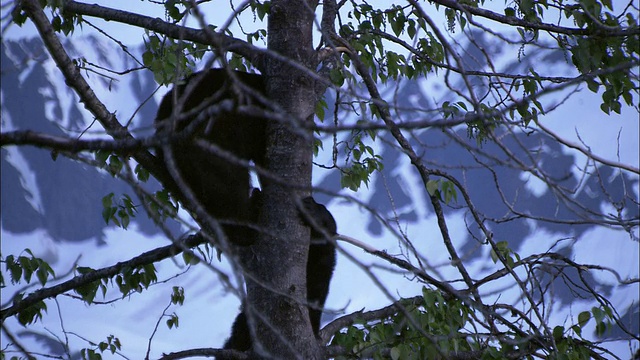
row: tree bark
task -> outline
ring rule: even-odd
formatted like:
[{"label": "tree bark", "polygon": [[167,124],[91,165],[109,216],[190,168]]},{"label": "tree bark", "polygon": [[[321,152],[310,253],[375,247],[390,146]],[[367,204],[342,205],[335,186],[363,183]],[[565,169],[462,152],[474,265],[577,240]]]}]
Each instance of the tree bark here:
[{"label": "tree bark", "polygon": [[245,308],[254,337],[254,350],[262,357],[320,359],[321,352],[312,330],[306,306],[306,266],[309,247],[309,229],[302,224],[296,205],[296,200],[309,195],[311,175],[313,137],[309,126],[313,121],[315,103],[314,82],[300,66],[309,69],[314,69],[313,58],[312,27],[317,1],[277,0],[271,3],[268,28],[268,50],[291,60],[286,62],[268,56],[264,67],[269,97],[289,115],[290,123],[271,121],[267,127],[267,170],[283,181],[267,181],[262,184],[264,204],[259,224],[267,230],[251,250],[251,256],[245,256],[245,264],[247,288],[247,302]]}]

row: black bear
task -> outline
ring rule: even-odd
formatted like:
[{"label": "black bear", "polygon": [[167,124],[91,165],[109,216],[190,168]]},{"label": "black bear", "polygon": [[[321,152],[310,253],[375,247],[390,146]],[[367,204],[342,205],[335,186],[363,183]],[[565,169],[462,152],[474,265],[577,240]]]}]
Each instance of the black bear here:
[{"label": "black bear", "polygon": [[[260,105],[259,100],[247,91],[238,91],[224,69],[212,69],[193,74],[182,84],[165,95],[161,102],[156,118],[159,134],[171,134],[168,129],[178,132],[188,129],[189,135],[179,136],[169,144],[178,171],[197,199],[211,216],[222,220],[226,219],[235,224],[255,222],[261,201],[260,191],[255,188],[250,196],[251,188],[249,170],[244,166],[195,144],[195,139],[203,139],[244,160],[252,161],[259,166],[263,166],[266,150],[266,119],[258,117],[239,114],[231,110],[203,119],[201,114],[206,114],[208,106],[230,99],[235,100],[235,106],[247,104]],[[302,219],[311,229],[311,240],[307,268],[307,297],[310,320],[314,333],[318,334],[322,309],[326,299],[336,260],[336,250],[330,238],[335,236],[337,232],[335,220],[329,211],[311,197],[303,199]],[[245,314],[240,312],[234,323],[231,336],[223,348],[244,351],[251,349],[251,338]],[[223,229],[233,244],[249,246],[255,238],[255,233],[247,231],[246,227],[226,224]],[[265,95],[265,85],[261,75],[235,71],[233,76],[249,89]],[[174,182],[166,185],[179,199],[182,195],[179,188]],[[181,114],[173,114],[174,104],[182,104]],[[201,121],[193,130],[190,126],[195,121]],[[176,115],[180,122],[172,122],[172,115]],[[165,157],[161,150],[157,152],[161,160]]]}]

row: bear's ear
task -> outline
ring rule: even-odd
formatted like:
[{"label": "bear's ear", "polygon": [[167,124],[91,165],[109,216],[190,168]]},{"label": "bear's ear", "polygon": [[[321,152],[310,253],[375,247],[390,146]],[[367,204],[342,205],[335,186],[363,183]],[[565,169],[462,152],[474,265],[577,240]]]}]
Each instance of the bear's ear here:
[{"label": "bear's ear", "polygon": [[313,197],[309,196],[301,200],[304,208],[301,212],[303,221],[311,228],[311,238],[324,238],[323,232],[330,236],[333,236],[337,234],[337,226],[334,218],[324,205],[317,203]]}]

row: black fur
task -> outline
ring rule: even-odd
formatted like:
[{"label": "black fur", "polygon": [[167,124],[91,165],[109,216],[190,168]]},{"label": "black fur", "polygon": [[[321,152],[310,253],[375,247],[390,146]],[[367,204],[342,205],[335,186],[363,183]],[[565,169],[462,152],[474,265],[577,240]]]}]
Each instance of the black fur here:
[{"label": "black fur", "polygon": [[[208,214],[220,220],[229,220],[237,222],[248,222],[251,212],[250,191],[251,187],[248,168],[230,161],[195,144],[195,138],[202,138],[244,160],[251,160],[258,165],[264,165],[264,158],[266,150],[265,131],[266,122],[263,118],[241,115],[232,111],[207,119],[188,136],[182,136],[182,140],[174,140],[170,145],[178,170],[198,201],[203,205]],[[178,103],[183,103],[183,113],[195,108],[208,101],[214,103],[227,99],[235,100],[236,105],[252,103],[258,105],[258,101],[248,94],[238,97],[234,91],[226,73],[223,69],[212,69],[207,71],[195,73],[177,88]],[[172,126],[171,117],[174,105],[173,89],[162,98],[156,117],[158,131],[169,133],[169,129],[174,129],[176,133],[184,130],[199,114],[195,114]],[[265,89],[262,76],[243,72],[235,72],[237,79],[250,88],[264,95]],[[248,241],[246,228],[228,225],[224,230],[232,242],[242,244]],[[180,190],[175,183],[165,184],[178,198],[184,199]],[[192,87],[184,100],[183,95],[188,87]],[[157,156],[163,160],[164,154],[159,149]]]},{"label": "black fur", "polygon": [[[317,203],[311,196],[302,200],[304,208],[301,212],[301,216],[306,225],[311,228],[311,241],[308,258],[307,269],[307,301],[309,305],[309,316],[314,334],[318,335],[323,307],[327,297],[330,283],[336,263],[336,251],[332,241],[328,237],[334,237],[337,233],[337,226],[334,218],[324,205]],[[224,349],[232,349],[242,351],[250,350],[252,346],[250,332],[245,313],[241,312],[236,318],[232,327],[232,332],[230,337],[224,345]]]},{"label": "black fur", "polygon": [[225,343],[223,349],[231,349],[241,351],[246,351],[251,349],[252,344],[248,322],[246,316],[244,312],[240,312],[237,316],[232,326],[231,336]]},{"label": "black fur", "polygon": [[[307,266],[307,300],[311,306],[309,310],[310,321],[315,335],[317,335],[320,328],[320,324],[322,309],[326,300],[329,290],[330,281],[336,264],[336,251],[333,242],[325,236],[334,237],[337,233],[337,226],[334,218],[324,205],[317,203],[312,197],[308,197],[303,200],[304,210],[303,219],[307,225],[311,227],[311,241]],[[311,220],[307,219],[306,215],[311,216]]]}]

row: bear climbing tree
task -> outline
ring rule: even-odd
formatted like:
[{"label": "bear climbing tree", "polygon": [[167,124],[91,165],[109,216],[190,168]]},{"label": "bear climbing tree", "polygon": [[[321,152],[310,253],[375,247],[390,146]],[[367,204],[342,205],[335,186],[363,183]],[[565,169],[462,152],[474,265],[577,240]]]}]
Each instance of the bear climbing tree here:
[{"label": "bear climbing tree", "polygon": [[[171,140],[168,147],[179,175],[208,214],[221,222],[228,238],[233,245],[250,246],[257,238],[253,229],[262,205],[261,190],[251,188],[249,169],[244,162],[252,161],[258,166],[263,166],[266,149],[265,129],[267,120],[263,117],[243,114],[237,108],[242,105],[255,105],[264,107],[258,95],[265,95],[264,81],[261,75],[236,71],[231,73],[223,69],[212,69],[194,74],[166,94],[162,100],[156,116],[157,130],[160,135]],[[336,260],[336,251],[332,241],[337,233],[336,222],[324,205],[319,204],[311,197],[302,199],[301,217],[305,224],[311,228],[311,241],[307,265],[307,301],[310,321],[315,335],[319,332],[322,309],[326,300]],[[223,348],[245,351],[253,347],[246,314],[243,310],[237,317],[233,325],[231,335]],[[184,200],[186,196],[176,181],[164,185],[179,199]],[[167,155],[159,148],[158,157],[167,161]],[[205,140],[212,148],[205,147],[197,140]]]}]

